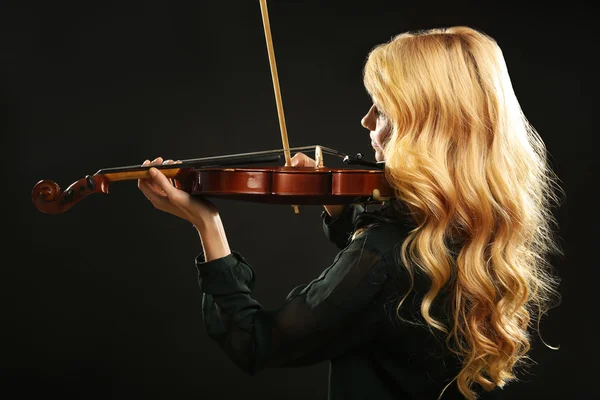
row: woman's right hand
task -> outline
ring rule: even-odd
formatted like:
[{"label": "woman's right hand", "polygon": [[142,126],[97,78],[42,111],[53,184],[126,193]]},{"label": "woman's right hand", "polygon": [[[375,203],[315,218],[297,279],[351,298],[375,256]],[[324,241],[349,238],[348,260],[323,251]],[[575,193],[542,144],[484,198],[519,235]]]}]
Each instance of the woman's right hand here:
[{"label": "woman's right hand", "polygon": [[311,167],[315,168],[316,166],[316,161],[305,154],[301,152],[297,152],[291,159],[291,166],[294,167]]},{"label": "woman's right hand", "polygon": [[[316,168],[316,161],[303,153],[299,152],[294,155],[291,159],[291,167],[309,167]],[[326,212],[333,218],[335,218],[341,214],[344,208],[344,205],[324,205]]]}]

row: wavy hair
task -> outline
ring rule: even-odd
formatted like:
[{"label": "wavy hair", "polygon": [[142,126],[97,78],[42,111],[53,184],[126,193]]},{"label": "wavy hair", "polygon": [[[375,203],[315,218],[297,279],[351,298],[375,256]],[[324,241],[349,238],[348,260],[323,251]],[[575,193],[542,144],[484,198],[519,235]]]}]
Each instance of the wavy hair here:
[{"label": "wavy hair", "polygon": [[[564,194],[558,178],[549,165],[544,142],[524,115],[513,89],[502,51],[493,38],[470,27],[458,26],[403,33],[370,50],[363,72],[364,84],[375,105],[388,121],[392,131],[384,144],[387,179],[394,190],[396,198],[404,202],[416,225],[403,242],[398,255],[414,282],[415,273],[424,273],[431,285],[420,305],[421,314],[429,327],[443,333],[448,346],[461,360],[462,368],[454,379],[461,393],[468,399],[476,399],[475,382],[488,391],[517,379],[516,368],[524,364],[531,346],[529,332],[534,327],[538,333],[541,316],[560,302],[559,280],[546,257],[551,253],[564,254],[552,229],[559,226],[550,209],[562,202],[557,193]],[[447,325],[430,314],[430,307],[442,290],[449,292],[452,301]],[[400,309],[407,296],[407,292],[396,306],[396,315],[400,318]],[[452,251],[452,244],[458,244],[457,251]]]}]

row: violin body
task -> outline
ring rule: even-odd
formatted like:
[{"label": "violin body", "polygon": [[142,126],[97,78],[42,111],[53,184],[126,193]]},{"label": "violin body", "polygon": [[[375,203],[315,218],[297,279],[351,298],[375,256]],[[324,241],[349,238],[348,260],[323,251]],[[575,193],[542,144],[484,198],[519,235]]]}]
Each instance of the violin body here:
[{"label": "violin body", "polygon": [[345,204],[358,202],[381,201],[383,197],[392,197],[392,190],[386,183],[383,171],[377,170],[290,167],[267,167],[263,168],[242,168],[204,169],[197,171],[197,176],[189,192],[198,195],[219,197],[245,201],[294,205],[324,205]]}]

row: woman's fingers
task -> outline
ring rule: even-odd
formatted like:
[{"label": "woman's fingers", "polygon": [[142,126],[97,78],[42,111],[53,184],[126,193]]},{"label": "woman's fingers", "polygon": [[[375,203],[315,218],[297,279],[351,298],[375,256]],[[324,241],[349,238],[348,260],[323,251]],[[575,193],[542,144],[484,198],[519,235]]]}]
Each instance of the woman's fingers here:
[{"label": "woman's fingers", "polygon": [[[157,199],[166,197],[166,193],[162,189],[158,183],[151,177],[149,178],[143,178],[138,180],[138,187],[146,196],[150,200],[154,202]],[[153,161],[145,160],[142,166],[146,166],[159,165],[163,164],[163,157],[156,157]]]},{"label": "woman's fingers", "polygon": [[304,166],[304,158],[302,157],[306,156],[302,153],[296,153],[291,159],[291,166],[294,167],[300,167]]},{"label": "woman's fingers", "polygon": [[[168,165],[172,164],[181,163],[181,161],[178,161],[176,162],[171,159],[170,159],[162,162],[162,165]],[[172,186],[177,187],[175,180],[171,178],[169,178],[169,181]]]},{"label": "woman's fingers", "polygon": [[[150,179],[146,179],[142,178],[140,179],[138,179],[138,188],[142,189],[141,188],[141,184],[142,186],[143,182],[148,180]],[[147,166],[151,163],[150,162],[147,158],[142,164],[142,166]]]},{"label": "woman's fingers", "polygon": [[160,199],[168,197],[165,192],[151,179],[145,179],[139,180],[138,187],[150,201],[154,203]]},{"label": "woman's fingers", "polygon": [[161,197],[166,197],[166,194],[158,184],[150,178],[151,179],[146,179],[142,181],[139,185],[140,190],[144,191],[144,193],[149,194],[153,194],[154,196]]},{"label": "woman's fingers", "polygon": [[177,193],[177,189],[173,187],[173,185],[169,179],[159,170],[156,168],[152,167],[148,170],[153,180],[158,186],[164,192],[167,197],[173,197]]},{"label": "woman's fingers", "polygon": [[291,159],[291,166],[294,167],[316,167],[316,161],[305,154],[301,152],[299,152],[294,155]]},{"label": "woman's fingers", "polygon": [[177,196],[178,192],[174,179],[168,178],[158,168],[152,168],[152,166],[178,164],[182,162],[181,160],[175,161],[171,159],[164,160],[162,157],[156,157],[153,161],[145,160],[142,166],[150,167],[148,171],[151,177],[149,178],[138,179],[138,188],[154,203],[167,198]]},{"label": "woman's fingers", "polygon": [[145,160],[142,166],[148,167],[148,173],[151,177],[138,180],[138,187],[155,208],[172,214],[181,218],[190,220],[189,215],[195,215],[195,212],[190,213],[189,209],[191,205],[189,194],[179,189],[173,185],[173,180],[168,178],[158,167],[160,165],[168,165],[182,162],[181,161],[163,160],[162,157],[158,157],[152,161]]}]

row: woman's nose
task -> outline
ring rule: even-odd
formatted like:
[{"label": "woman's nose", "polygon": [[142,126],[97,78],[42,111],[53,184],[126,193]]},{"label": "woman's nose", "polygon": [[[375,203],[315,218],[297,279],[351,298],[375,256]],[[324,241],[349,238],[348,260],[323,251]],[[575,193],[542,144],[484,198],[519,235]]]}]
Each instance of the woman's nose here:
[{"label": "woman's nose", "polygon": [[375,126],[373,116],[374,118],[374,104],[369,110],[365,116],[361,119],[361,125],[365,128],[371,131],[375,130]]},{"label": "woman's nose", "polygon": [[361,120],[361,124],[364,128],[369,129],[367,125],[367,120],[368,114],[366,114]]}]

